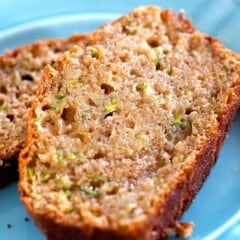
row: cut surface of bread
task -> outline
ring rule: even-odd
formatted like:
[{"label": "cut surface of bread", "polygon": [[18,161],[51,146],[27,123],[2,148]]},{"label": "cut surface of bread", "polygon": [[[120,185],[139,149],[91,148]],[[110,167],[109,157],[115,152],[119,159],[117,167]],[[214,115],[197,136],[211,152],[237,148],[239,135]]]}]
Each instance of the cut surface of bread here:
[{"label": "cut surface of bread", "polygon": [[156,7],[141,7],[118,20],[99,29],[91,34],[96,43],[85,48],[79,47],[72,48],[58,59],[54,68],[49,66],[45,68],[43,80],[31,110],[29,122],[27,146],[21,153],[20,162],[20,197],[37,224],[50,239],[122,239],[149,240],[160,239],[166,236],[177,220],[189,205],[215,162],[221,144],[240,103],[240,67],[239,56],[228,50],[217,40],[194,29],[190,21],[182,15],[169,10],[162,10]]},{"label": "cut surface of bread", "polygon": [[8,52],[0,57],[0,138],[0,187],[2,187],[17,177],[17,158],[21,148],[23,148],[25,142],[26,134],[28,110],[34,97],[40,81],[42,72],[45,65],[53,63],[57,56],[75,44],[84,45],[87,41],[87,35],[78,35],[65,39],[52,39],[39,41],[29,45]]}]

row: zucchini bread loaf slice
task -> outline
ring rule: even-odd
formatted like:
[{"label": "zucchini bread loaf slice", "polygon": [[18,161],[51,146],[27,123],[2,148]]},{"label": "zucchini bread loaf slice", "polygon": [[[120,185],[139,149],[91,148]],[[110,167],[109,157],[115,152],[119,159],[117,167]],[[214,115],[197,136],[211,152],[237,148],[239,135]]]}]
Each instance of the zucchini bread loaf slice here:
[{"label": "zucchini bread loaf slice", "polygon": [[170,10],[162,10],[156,7],[141,7],[111,24],[106,25],[91,34],[96,43],[85,48],[75,47],[66,52],[58,59],[54,68],[47,66],[44,72],[43,80],[31,110],[29,122],[27,146],[20,154],[20,185],[21,199],[39,227],[51,240],[80,239],[149,240],[160,239],[166,236],[177,220],[189,205],[215,162],[221,144],[240,103],[240,67],[239,56],[228,50],[217,40],[194,29],[190,21],[181,14],[177,14]]},{"label": "zucchini bread loaf slice", "polygon": [[87,44],[88,37],[84,35],[80,35],[76,36],[73,36],[67,39],[51,39],[39,41],[12,51],[8,51],[7,53],[0,57],[0,138],[0,187],[4,186],[13,180],[17,178],[17,162],[18,154],[25,143],[27,123],[28,109],[30,106],[39,84],[44,66],[53,62],[59,54],[63,52],[75,44],[82,45]]}]

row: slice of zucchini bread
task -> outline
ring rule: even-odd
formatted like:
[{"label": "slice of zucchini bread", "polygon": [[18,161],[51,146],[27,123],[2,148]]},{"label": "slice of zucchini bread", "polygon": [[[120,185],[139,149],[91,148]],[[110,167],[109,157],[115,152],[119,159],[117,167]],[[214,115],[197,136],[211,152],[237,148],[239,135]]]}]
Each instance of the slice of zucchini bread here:
[{"label": "slice of zucchini bread", "polygon": [[42,84],[32,105],[29,122],[27,146],[20,154],[20,185],[21,198],[36,223],[51,240],[79,239],[150,240],[161,239],[169,234],[176,221],[189,205],[213,166],[227,130],[240,104],[240,65],[239,56],[227,49],[217,40],[194,29],[190,21],[182,15],[169,10],[162,10],[156,7],[141,7],[111,24],[107,25],[92,33],[96,43],[85,48],[75,47],[66,52],[58,59],[54,68],[47,66],[44,72]]},{"label": "slice of zucchini bread", "polygon": [[8,52],[0,57],[0,138],[0,187],[4,186],[13,180],[17,178],[17,160],[20,149],[24,146],[26,134],[28,110],[36,92],[44,66],[53,62],[60,53],[62,53],[70,47],[76,44],[81,45],[87,44],[88,37],[84,35],[78,35],[65,39],[51,39],[39,41],[29,45]]}]

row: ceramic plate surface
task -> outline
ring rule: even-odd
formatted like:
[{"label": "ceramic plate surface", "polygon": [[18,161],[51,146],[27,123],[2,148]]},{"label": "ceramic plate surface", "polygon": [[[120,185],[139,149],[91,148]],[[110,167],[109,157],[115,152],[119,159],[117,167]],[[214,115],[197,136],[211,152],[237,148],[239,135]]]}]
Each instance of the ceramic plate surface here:
[{"label": "ceramic plate surface", "polygon": [[[187,16],[191,17],[194,24],[197,28],[219,38],[228,47],[240,53],[240,1],[235,0],[195,0],[145,1],[131,0],[133,1],[91,0],[86,1],[82,0],[23,0],[19,1],[11,0],[0,0],[0,53],[3,53],[5,49],[11,49],[31,42],[38,39],[53,37],[62,37],[67,36],[73,33],[90,31],[105,23],[114,19],[140,5],[157,5],[166,8],[171,8],[177,10],[184,9]],[[217,239],[222,240],[236,240],[240,239],[240,113],[236,118],[220,153],[218,161],[197,197],[182,219],[185,221],[193,221],[195,224],[194,232],[190,240],[213,240]],[[13,184],[0,191],[0,240],[45,240],[44,236],[34,225],[32,220],[28,215],[20,202],[16,184]]]}]

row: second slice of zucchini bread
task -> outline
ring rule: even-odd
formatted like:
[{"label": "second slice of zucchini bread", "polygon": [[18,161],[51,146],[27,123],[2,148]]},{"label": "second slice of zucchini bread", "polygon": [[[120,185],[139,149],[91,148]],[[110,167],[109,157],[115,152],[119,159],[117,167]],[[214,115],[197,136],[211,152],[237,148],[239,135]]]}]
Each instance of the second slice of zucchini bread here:
[{"label": "second slice of zucchini bread", "polygon": [[46,64],[52,64],[59,54],[76,44],[82,46],[88,43],[91,40],[85,35],[77,35],[64,39],[49,39],[40,41],[9,51],[0,57],[0,187],[3,187],[13,180],[17,179],[17,162],[18,154],[25,144],[27,124],[28,110],[34,97],[40,81],[43,69]]}]

